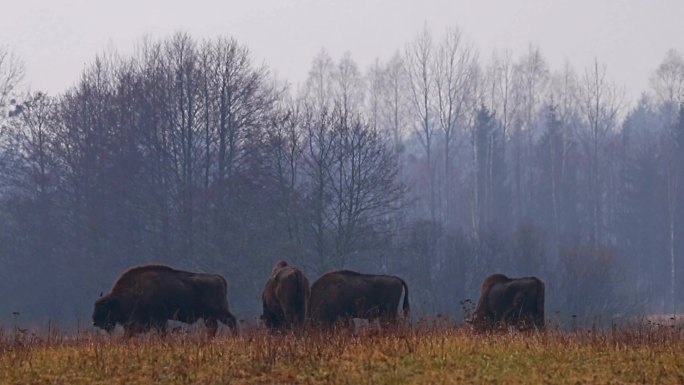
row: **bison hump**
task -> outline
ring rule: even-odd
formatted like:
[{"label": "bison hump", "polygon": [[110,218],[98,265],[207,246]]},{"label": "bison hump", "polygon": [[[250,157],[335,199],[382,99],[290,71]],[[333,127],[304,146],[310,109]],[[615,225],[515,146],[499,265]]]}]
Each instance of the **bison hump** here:
[{"label": "bison hump", "polygon": [[129,290],[138,285],[144,283],[140,281],[149,281],[160,275],[172,273],[183,273],[180,271],[165,265],[151,264],[153,265],[147,265],[135,266],[128,269],[123,273],[120,276],[115,282],[112,291]]}]

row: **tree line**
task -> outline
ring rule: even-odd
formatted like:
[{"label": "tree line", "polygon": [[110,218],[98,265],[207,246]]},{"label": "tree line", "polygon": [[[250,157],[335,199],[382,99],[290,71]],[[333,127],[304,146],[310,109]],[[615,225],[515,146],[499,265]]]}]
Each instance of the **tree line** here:
[{"label": "tree line", "polygon": [[313,59],[306,82],[296,88],[274,77],[267,66],[255,64],[247,46],[227,37],[200,41],[183,32],[161,40],[143,40],[133,55],[123,56],[111,52],[97,56],[74,86],[58,95],[23,91],[21,62],[6,49],[0,50],[0,289],[0,319],[7,321],[15,311],[29,321],[87,319],[98,292],[107,291],[117,275],[130,265],[156,261],[189,270],[217,272],[227,277],[234,314],[250,317],[258,313],[260,294],[274,260],[283,259],[303,268],[311,280],[325,271],[342,268],[401,275],[411,287],[414,314],[446,313],[460,318],[463,299],[476,298],[481,280],[492,272],[538,276],[547,282],[547,313],[563,322],[573,315],[590,319],[638,314],[677,312],[683,306],[684,188],[684,59],[672,49],[651,76],[651,86],[634,105],[627,103],[619,86],[610,81],[607,69],[597,61],[579,73],[568,64],[559,70],[550,69],[539,48],[532,46],[520,57],[498,51],[486,60],[456,27],[436,37],[426,26],[392,56],[361,70],[349,52],[336,61],[323,49]]}]

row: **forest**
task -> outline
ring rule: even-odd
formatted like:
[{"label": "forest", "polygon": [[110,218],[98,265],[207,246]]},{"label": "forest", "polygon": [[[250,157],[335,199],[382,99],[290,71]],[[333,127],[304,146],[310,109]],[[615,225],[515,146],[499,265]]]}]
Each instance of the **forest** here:
[{"label": "forest", "polygon": [[674,48],[665,55],[638,100],[629,100],[598,57],[588,68],[550,68],[541,48],[531,45],[525,54],[480,52],[457,28],[435,32],[426,26],[391,57],[377,59],[369,68],[361,68],[349,52],[335,59],[324,48],[312,59],[306,83],[294,85],[276,77],[272,68],[256,62],[248,47],[229,37],[200,40],[181,32],[162,39],[141,39],[134,54],[122,55],[110,49],[93,58],[76,84],[56,95],[28,89],[21,59],[0,45],[0,323],[43,326],[53,321],[69,329],[88,325],[93,303],[128,266],[154,262],[168,264],[181,269],[219,273],[228,280],[231,311],[240,319],[253,320],[261,310],[261,291],[273,265],[279,258],[302,268],[312,283],[322,272],[344,268],[402,276],[409,285],[413,317],[446,315],[462,321],[484,277],[496,271],[512,276],[536,276],[545,281],[547,318],[563,325],[571,322],[602,323],[655,314],[682,313],[684,299],[684,56]]}]

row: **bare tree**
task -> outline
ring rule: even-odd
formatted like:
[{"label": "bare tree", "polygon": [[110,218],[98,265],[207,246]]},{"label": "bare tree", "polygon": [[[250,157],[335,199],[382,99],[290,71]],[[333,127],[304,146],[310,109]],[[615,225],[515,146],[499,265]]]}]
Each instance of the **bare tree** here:
[{"label": "bare tree", "polygon": [[306,176],[305,185],[305,196],[310,212],[307,224],[312,235],[313,255],[316,259],[315,264],[323,270],[332,264],[332,251],[330,246],[329,227],[329,210],[330,201],[329,188],[330,182],[329,175],[334,159],[334,138],[332,132],[333,118],[327,110],[317,112],[312,109],[307,109],[301,125],[305,136],[305,150],[303,154],[303,172]]},{"label": "bare tree", "polygon": [[336,93],[334,84],[335,70],[334,62],[326,50],[322,49],[319,53],[313,60],[304,89],[304,98],[311,107],[320,111],[324,109],[331,109],[333,106],[333,101]]},{"label": "bare tree", "polygon": [[508,131],[512,118],[516,113],[518,107],[517,103],[513,103],[514,81],[514,67],[511,53],[507,50],[500,54],[495,52],[487,73],[488,102],[500,122],[503,139],[508,137]]},{"label": "bare tree", "polygon": [[558,116],[557,110],[557,106],[553,104],[549,104],[547,108],[546,117],[544,124],[546,128],[539,143],[541,160],[540,161],[540,171],[542,173],[542,185],[539,189],[547,188],[548,194],[544,194],[542,198],[545,207],[541,210],[541,215],[550,214],[551,230],[551,237],[554,244],[552,254],[555,258],[560,248],[561,216],[561,203],[563,195],[562,187],[564,184],[564,165],[567,155],[568,147],[565,145],[569,142],[567,139],[567,135],[564,124]]},{"label": "bare tree", "polygon": [[361,113],[364,101],[365,87],[364,80],[359,70],[357,65],[354,61],[349,52],[343,55],[334,74],[336,95],[335,93],[335,100],[336,104],[341,110],[343,119],[347,119],[350,115]]},{"label": "bare tree", "polygon": [[368,87],[367,108],[369,119],[369,123],[372,128],[376,130],[381,128],[383,94],[386,87],[385,84],[386,78],[383,66],[377,58],[367,71],[366,75]]},{"label": "bare tree", "polygon": [[529,215],[528,211],[531,203],[531,168],[525,166],[531,163],[534,138],[537,133],[535,124],[537,113],[545,96],[548,79],[548,67],[538,47],[529,46],[527,53],[521,57],[515,67],[516,85],[515,102],[518,106],[515,129],[513,140],[513,175],[514,217],[518,222]]},{"label": "bare tree", "polygon": [[667,164],[666,165],[666,191],[668,214],[668,246],[670,270],[670,291],[672,311],[675,315],[677,311],[677,301],[678,297],[677,288],[677,271],[680,269],[678,265],[681,249],[684,245],[681,240],[684,233],[682,230],[682,219],[684,196],[682,185],[684,178],[684,105],[681,105],[669,136]]},{"label": "bare tree", "polygon": [[622,94],[618,89],[616,85],[607,79],[606,67],[595,60],[592,66],[585,71],[581,88],[581,106],[583,115],[589,131],[583,136],[585,147],[589,156],[588,168],[590,199],[591,199],[592,239],[599,243],[603,240],[602,227],[603,217],[601,179],[601,147],[606,136],[609,132],[617,127],[622,100]]},{"label": "bare tree", "polygon": [[684,151],[684,87],[684,59],[679,51],[673,49],[668,51],[665,58],[650,79],[651,86],[656,96],[660,109],[666,117],[666,126],[674,127],[667,141],[669,154],[666,167],[666,185],[668,216],[668,245],[670,272],[670,293],[672,310],[676,313],[677,305],[677,295],[676,291],[677,281],[677,269],[678,239],[681,231],[680,227],[682,208],[682,182],[684,175],[682,164]]},{"label": "bare tree", "polygon": [[403,59],[398,52],[387,62],[384,74],[384,81],[383,114],[396,152],[399,153],[401,148],[407,126],[407,112],[409,105],[408,90],[407,77],[405,72]]},{"label": "bare tree", "polygon": [[[680,53],[673,49],[668,52],[664,60],[651,78],[651,84],[661,105],[665,112],[676,127],[681,126],[683,118],[680,107],[679,122],[675,120],[677,106],[684,104],[684,61]],[[681,164],[681,157],[671,156],[667,166],[666,177],[667,185],[666,189],[668,209],[668,234],[670,273],[670,291],[672,312],[676,315],[677,307],[677,273],[677,245],[679,217],[679,207],[682,203],[680,197],[682,179]],[[671,152],[676,153],[677,149]]]},{"label": "bare tree", "polygon": [[670,49],[667,53],[665,58],[650,79],[651,85],[660,103],[669,103],[675,106],[684,102],[684,60],[680,52],[674,49]]},{"label": "bare tree", "polygon": [[431,221],[436,222],[437,218],[436,181],[433,153],[433,142],[436,129],[434,121],[434,100],[435,88],[432,64],[435,56],[432,36],[426,24],[421,32],[406,46],[404,63],[408,80],[411,104],[413,113],[413,130],[425,151],[427,167],[429,196],[428,203]]},{"label": "bare tree", "polygon": [[562,121],[569,124],[577,122],[580,111],[580,102],[579,98],[580,82],[576,73],[568,61],[566,62],[562,70],[552,73],[549,85],[549,97],[557,106],[557,114]]},{"label": "bare tree", "polygon": [[216,58],[213,77],[215,83],[213,88],[217,90],[216,129],[216,162],[217,168],[214,176],[218,219],[216,231],[220,234],[225,233],[229,230],[226,223],[232,213],[228,211],[229,202],[235,199],[235,193],[229,188],[235,175],[243,167],[250,150],[249,144],[258,136],[258,132],[267,122],[268,114],[278,93],[267,85],[267,70],[263,67],[253,67],[248,49],[238,44],[234,39],[229,40],[221,39],[211,48]]},{"label": "bare tree", "polygon": [[195,245],[196,217],[194,203],[197,198],[194,193],[195,186],[201,175],[201,166],[198,149],[202,132],[200,124],[199,114],[201,110],[200,87],[201,83],[198,50],[196,42],[188,35],[178,33],[164,44],[165,61],[167,81],[167,95],[166,116],[172,161],[178,197],[179,232],[184,235],[180,240],[179,255],[191,256]]},{"label": "bare tree", "polygon": [[527,54],[521,57],[515,68],[517,78],[518,96],[518,100],[521,104],[522,122],[524,129],[531,130],[536,109],[540,107],[541,101],[545,98],[548,84],[549,71],[547,64],[538,47],[529,46]]},{"label": "bare tree", "polygon": [[676,160],[672,159],[668,163],[666,174],[666,194],[668,209],[668,232],[667,236],[668,240],[668,248],[670,271],[670,294],[671,306],[673,314],[677,314],[677,292],[676,288],[677,284],[677,242],[678,220],[677,216],[678,212],[678,205],[682,203],[678,198],[681,179],[678,171],[679,167],[675,164]]},{"label": "bare tree", "polygon": [[8,49],[0,46],[0,119],[4,119],[14,106],[18,104],[16,99],[18,88],[24,76],[25,70],[23,63],[17,56]]},{"label": "bare tree", "polygon": [[444,161],[442,181],[444,187],[442,196],[445,203],[443,221],[448,220],[452,213],[453,181],[456,179],[452,173],[452,148],[459,129],[464,133],[465,119],[467,114],[474,109],[476,76],[477,56],[471,46],[462,41],[462,36],[459,29],[455,28],[447,31],[439,47],[433,71],[435,79],[435,87],[437,103],[436,111],[443,142],[443,157]]},{"label": "bare tree", "polygon": [[270,168],[277,187],[277,194],[275,198],[277,209],[284,219],[288,242],[286,253],[286,257],[300,264],[308,263],[304,255],[305,247],[302,224],[304,220],[300,190],[303,177],[301,170],[302,166],[303,153],[305,149],[305,139],[302,121],[303,117],[298,106],[288,102],[280,104],[273,113],[270,128],[266,134],[269,153]]},{"label": "bare tree", "polygon": [[493,114],[485,107],[481,105],[477,115],[473,130],[473,140],[474,176],[473,191],[474,189],[473,226],[474,234],[479,238],[491,223],[493,219],[494,177],[492,170],[502,171],[500,162],[497,162],[497,157],[501,156],[499,149],[501,145],[501,140],[498,136],[496,130],[496,123]]},{"label": "bare tree", "polygon": [[576,146],[576,139],[574,133],[579,117],[578,81],[574,72],[567,62],[561,72],[553,73],[550,84],[550,100],[545,122],[546,130],[545,134],[546,148],[542,151],[549,157],[544,161],[549,168],[550,176],[548,180],[550,184],[549,192],[553,219],[553,239],[555,246],[551,254],[557,257],[559,253],[562,223],[567,221],[563,214],[568,207],[568,190],[571,186],[569,174],[571,153]]},{"label": "bare tree", "polygon": [[[14,110],[19,106],[20,102],[15,99],[19,90],[17,89],[24,75],[24,67],[22,61],[6,48],[0,45],[0,147],[9,146],[6,142],[11,136],[6,125],[9,118],[18,115],[19,111]],[[0,151],[0,163],[1,161],[4,154]]]},{"label": "bare tree", "polygon": [[310,227],[313,232],[315,264],[318,271],[343,266],[351,260],[359,257],[373,245],[374,237],[389,230],[391,213],[397,210],[405,188],[398,180],[398,164],[393,153],[377,130],[373,130],[357,116],[345,119],[340,108],[330,112],[324,111],[316,115],[308,115],[303,123],[306,140],[304,155],[303,171],[306,176],[305,186],[310,208]]},{"label": "bare tree", "polygon": [[16,112],[21,118],[13,131],[14,135],[12,141],[19,146],[17,153],[22,159],[21,163],[27,167],[24,183],[29,182],[30,191],[35,193],[37,199],[45,199],[49,189],[51,175],[54,166],[53,151],[52,147],[55,143],[54,132],[52,128],[54,122],[55,100],[42,93],[36,93],[28,97],[25,102],[17,106]]}]

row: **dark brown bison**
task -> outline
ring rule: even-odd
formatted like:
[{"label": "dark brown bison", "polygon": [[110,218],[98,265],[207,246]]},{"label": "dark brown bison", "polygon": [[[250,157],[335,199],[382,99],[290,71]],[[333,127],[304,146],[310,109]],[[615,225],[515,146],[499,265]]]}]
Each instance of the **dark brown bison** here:
[{"label": "dark brown bison", "polygon": [[521,330],[530,329],[542,329],[544,325],[544,310],[545,286],[543,282],[535,277],[509,278],[502,274],[494,274],[487,277],[482,284],[478,303],[471,322],[476,330],[482,331],[502,327],[512,326]]},{"label": "dark brown bison", "polygon": [[219,320],[236,332],[236,319],[229,311],[227,299],[227,285],[225,279],[219,275],[187,272],[160,265],[146,265],[130,268],[118,278],[110,292],[96,301],[93,314],[93,325],[111,332],[117,323],[123,325],[126,335],[129,336],[155,328],[163,334],[166,330],[167,320],[175,320],[186,323],[193,323],[200,318],[204,320],[210,336],[215,335]]},{"label": "dark brown bison", "polygon": [[345,322],[350,326],[352,318],[367,319],[371,321],[378,319],[384,324],[395,321],[397,317],[398,306],[403,292],[404,296],[402,308],[404,316],[408,316],[409,310],[408,288],[405,282],[400,278],[395,276],[362,274],[354,271],[342,270],[327,273],[318,278],[311,287],[311,297],[309,303],[309,316],[312,322],[316,325],[328,327],[340,321]]},{"label": "dark brown bison", "polygon": [[306,316],[306,311],[307,305],[310,295],[309,281],[301,271],[288,265],[285,261],[280,261],[275,264],[272,270],[271,274],[267,281],[262,295],[263,307],[263,313],[261,318],[269,329],[299,329],[303,327]]}]

